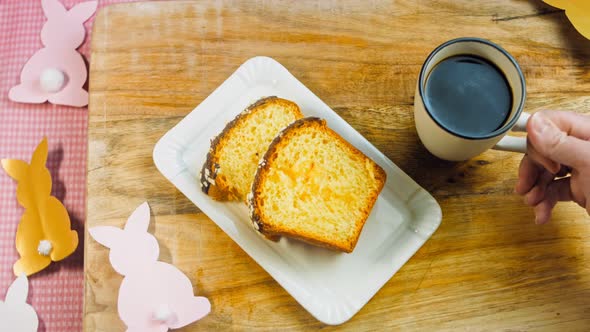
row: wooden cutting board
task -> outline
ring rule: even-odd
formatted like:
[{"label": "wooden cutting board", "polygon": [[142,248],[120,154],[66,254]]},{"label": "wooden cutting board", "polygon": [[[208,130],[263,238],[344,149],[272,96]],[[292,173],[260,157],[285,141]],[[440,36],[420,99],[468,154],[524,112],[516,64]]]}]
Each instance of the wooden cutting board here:
[{"label": "wooden cutting board", "polygon": [[[401,0],[393,1],[215,1],[132,3],[107,7],[98,14],[94,24],[90,70],[90,105],[87,227],[112,224],[121,227],[135,207],[148,200],[154,217],[149,231],[156,235],[162,249],[160,259],[178,266],[191,279],[197,294],[209,297],[213,306],[211,315],[181,331],[240,330],[291,330],[338,329],[320,324],[210,220],[158,173],[152,161],[152,150],[158,139],[196,106],[246,60],[259,54],[274,57],[440,202],[444,217],[439,229],[423,248],[390,280],[358,314],[339,328],[354,331],[383,329],[424,330],[475,330],[586,329],[590,324],[590,228],[586,212],[571,203],[558,204],[552,224],[536,227],[532,211],[513,192],[521,155],[491,151],[464,163],[447,163],[433,158],[420,144],[413,124],[413,95],[420,66],[432,48],[449,39],[466,35],[487,38],[500,44],[515,56],[524,70],[528,86],[527,112],[547,109],[590,110],[590,42],[579,35],[561,12],[538,1]],[[84,325],[86,331],[123,331],[125,327],[117,315],[117,291],[122,279],[109,265],[108,250],[85,235],[85,298]]]}]

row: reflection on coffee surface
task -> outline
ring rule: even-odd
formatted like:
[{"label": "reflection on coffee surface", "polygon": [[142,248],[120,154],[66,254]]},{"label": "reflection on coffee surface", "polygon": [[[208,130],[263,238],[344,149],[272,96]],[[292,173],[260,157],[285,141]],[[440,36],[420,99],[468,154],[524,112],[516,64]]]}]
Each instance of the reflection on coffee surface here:
[{"label": "reflection on coffee surface", "polygon": [[475,138],[485,136],[495,131],[503,126],[510,114],[513,101],[512,91],[508,82],[502,71],[492,63],[482,58],[471,55],[456,55],[443,60],[434,67],[426,81],[424,98],[428,111],[435,120],[446,129],[458,135]]}]

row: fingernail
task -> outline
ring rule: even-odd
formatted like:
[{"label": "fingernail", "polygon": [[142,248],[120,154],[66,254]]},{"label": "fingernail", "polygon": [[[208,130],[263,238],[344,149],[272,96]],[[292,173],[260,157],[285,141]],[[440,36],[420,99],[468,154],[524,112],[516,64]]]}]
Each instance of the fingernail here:
[{"label": "fingernail", "polygon": [[552,129],[552,124],[548,118],[539,113],[534,115],[532,119],[533,121],[532,126],[533,124],[533,129],[536,133],[541,134],[542,134],[546,133]]},{"label": "fingernail", "polygon": [[535,218],[535,224],[539,225],[540,223],[540,221],[538,217],[536,215]]}]

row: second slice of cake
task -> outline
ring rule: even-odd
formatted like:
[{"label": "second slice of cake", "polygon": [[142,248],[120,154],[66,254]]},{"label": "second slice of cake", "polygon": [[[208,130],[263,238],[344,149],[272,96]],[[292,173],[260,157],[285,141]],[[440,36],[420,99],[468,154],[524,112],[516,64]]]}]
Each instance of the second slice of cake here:
[{"label": "second slice of cake", "polygon": [[325,121],[317,118],[305,118],[296,121],[283,130],[272,142],[256,172],[248,202],[254,227],[268,238],[286,236],[298,239],[317,245],[346,252],[352,252],[359,238],[361,231],[386,180],[386,174],[382,168],[328,127]]}]

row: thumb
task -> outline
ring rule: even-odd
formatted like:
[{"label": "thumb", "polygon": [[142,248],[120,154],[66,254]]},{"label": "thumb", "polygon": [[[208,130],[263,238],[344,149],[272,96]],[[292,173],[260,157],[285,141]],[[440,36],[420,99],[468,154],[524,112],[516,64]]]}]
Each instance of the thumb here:
[{"label": "thumb", "polygon": [[560,164],[576,168],[589,164],[590,158],[590,142],[570,136],[547,117],[540,113],[536,113],[530,118],[528,127],[529,131],[528,137],[531,146],[543,156]]}]

